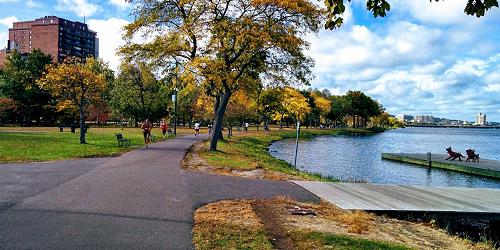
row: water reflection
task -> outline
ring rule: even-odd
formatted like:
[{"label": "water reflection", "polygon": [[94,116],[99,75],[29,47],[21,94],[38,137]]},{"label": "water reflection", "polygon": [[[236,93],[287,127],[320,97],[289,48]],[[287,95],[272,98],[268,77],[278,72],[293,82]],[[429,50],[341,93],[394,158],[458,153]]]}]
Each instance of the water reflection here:
[{"label": "water reflection", "polygon": [[[410,185],[474,187],[500,188],[500,180],[437,169],[429,169],[424,167],[381,160],[381,152],[388,152],[423,153],[428,152],[443,154],[447,145],[463,153],[466,148],[474,148],[484,158],[500,160],[500,130],[423,128],[404,128],[374,135],[344,135],[332,137],[326,136],[300,142],[297,166],[300,169],[344,179],[365,180],[374,183],[403,184]],[[293,164],[295,144],[293,139],[276,142],[270,146],[270,154]]]}]

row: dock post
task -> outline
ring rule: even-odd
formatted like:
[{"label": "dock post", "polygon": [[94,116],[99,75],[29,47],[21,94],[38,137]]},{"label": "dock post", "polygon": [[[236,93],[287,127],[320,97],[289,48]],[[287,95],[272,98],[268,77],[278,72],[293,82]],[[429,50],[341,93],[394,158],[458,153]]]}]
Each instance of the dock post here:
[{"label": "dock post", "polygon": [[432,152],[427,152],[427,156],[428,166],[430,168],[432,166],[431,153]]}]

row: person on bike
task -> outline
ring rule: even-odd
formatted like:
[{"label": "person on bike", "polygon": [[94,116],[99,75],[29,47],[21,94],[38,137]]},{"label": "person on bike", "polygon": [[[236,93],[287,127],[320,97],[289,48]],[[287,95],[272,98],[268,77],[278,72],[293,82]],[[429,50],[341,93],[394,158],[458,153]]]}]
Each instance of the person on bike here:
[{"label": "person on bike", "polygon": [[143,131],[144,138],[144,142],[146,146],[147,148],[151,135],[152,124],[151,123],[149,120],[150,119],[145,119],[145,120],[141,126],[141,128]]}]

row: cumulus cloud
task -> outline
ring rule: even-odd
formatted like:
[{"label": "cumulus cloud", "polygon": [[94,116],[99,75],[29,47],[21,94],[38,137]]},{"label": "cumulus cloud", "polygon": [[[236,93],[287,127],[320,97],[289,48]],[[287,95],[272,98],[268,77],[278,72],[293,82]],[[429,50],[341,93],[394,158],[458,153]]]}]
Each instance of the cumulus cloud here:
[{"label": "cumulus cloud", "polygon": [[98,5],[87,2],[89,1],[83,0],[58,0],[57,2],[56,9],[60,11],[70,11],[80,17],[87,16],[92,16],[98,12],[101,11],[101,7]]},{"label": "cumulus cloud", "polygon": [[122,39],[123,31],[123,26],[129,23],[127,20],[115,18],[111,18],[106,20],[92,19],[88,21],[89,28],[97,32],[97,35],[99,39],[99,56],[109,63],[110,68],[116,71],[120,63],[120,58],[116,54],[117,48],[121,46],[125,43]]},{"label": "cumulus cloud", "polygon": [[8,28],[11,28],[13,23],[18,21],[17,17],[13,16],[8,16],[10,17],[1,18],[0,21],[0,49],[4,49],[7,45],[8,35]]},{"label": "cumulus cloud", "polygon": [[[395,18],[383,25],[372,26],[353,23],[350,27],[334,31],[322,31],[318,37],[310,37],[311,50],[307,53],[317,61],[314,71],[316,77],[311,86],[319,88],[334,89],[336,93],[344,93],[348,90],[352,89],[365,91],[383,104],[390,113],[429,114],[442,117],[472,120],[474,112],[493,113],[490,117],[500,121],[500,116],[493,115],[500,107],[499,96],[500,88],[500,66],[500,48],[495,37],[490,35],[491,27],[486,24],[477,23],[475,28],[459,29],[463,26],[453,24],[465,19],[462,8],[459,16],[451,15],[433,24],[422,23]],[[424,15],[420,20],[426,20]],[[478,37],[482,38],[478,44]],[[439,8],[434,13],[439,13]],[[415,5],[414,1],[408,1]],[[452,114],[449,110],[455,110]]]},{"label": "cumulus cloud", "polygon": [[34,8],[42,6],[41,5],[41,4],[33,0],[29,0],[26,2],[26,6],[30,8]]},{"label": "cumulus cloud", "polygon": [[125,0],[109,0],[110,3],[114,5],[123,10],[128,8],[130,5],[130,3]]},{"label": "cumulus cloud", "polygon": [[18,18],[14,16],[8,16],[10,17],[1,18],[0,21],[0,25],[7,26],[9,28],[11,28],[13,23],[16,22],[18,22]]}]

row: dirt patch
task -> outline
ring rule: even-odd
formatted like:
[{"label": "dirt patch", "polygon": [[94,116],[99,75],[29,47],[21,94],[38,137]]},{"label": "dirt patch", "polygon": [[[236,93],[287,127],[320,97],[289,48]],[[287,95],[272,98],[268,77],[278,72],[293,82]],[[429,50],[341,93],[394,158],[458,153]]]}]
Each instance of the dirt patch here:
[{"label": "dirt patch", "polygon": [[256,214],[253,210],[250,201],[238,201],[223,201],[202,207],[195,211],[194,219],[195,224],[193,228],[193,239],[196,249],[272,249],[272,245],[268,240],[263,225]]},{"label": "dirt patch", "polygon": [[304,180],[298,177],[275,171],[260,168],[255,165],[254,169],[246,170],[233,169],[228,167],[218,167],[212,166],[204,159],[200,157],[199,152],[206,150],[206,140],[198,143],[194,144],[188,152],[182,163],[182,168],[190,170],[213,174],[242,177],[249,178],[259,179],[282,180]]},{"label": "dirt patch", "polygon": [[269,201],[260,200],[252,202],[252,207],[255,212],[259,217],[261,222],[263,222],[264,228],[273,245],[277,249],[282,249],[284,250],[295,249],[292,240],[289,238],[286,230],[283,226],[286,216],[282,208],[273,204]]},{"label": "dirt patch", "polygon": [[[208,209],[201,210],[203,217],[212,219],[210,227],[214,228],[222,220],[230,220],[237,224],[243,225],[241,235],[251,231],[263,231],[275,248],[282,249],[288,249],[301,248],[301,246],[312,246],[316,249],[328,249],[330,245],[324,245],[316,239],[303,238],[310,233],[320,233],[326,235],[334,235],[359,240],[369,240],[375,242],[387,242],[391,244],[402,245],[416,249],[452,249],[456,250],[467,249],[493,249],[493,247],[483,243],[474,243],[468,240],[446,234],[444,230],[438,229],[429,224],[408,222],[367,213],[360,211],[348,211],[340,209],[326,202],[315,204],[301,203],[282,197],[269,200],[235,201],[210,204]],[[289,207],[297,207],[314,211],[318,215],[295,215],[290,212]],[[194,237],[200,234],[195,224]],[[195,218],[196,224],[200,223]],[[213,212],[217,215],[209,215]],[[209,235],[205,238],[214,237]],[[219,217],[223,219],[213,219]],[[257,246],[258,250],[262,248]]]}]

